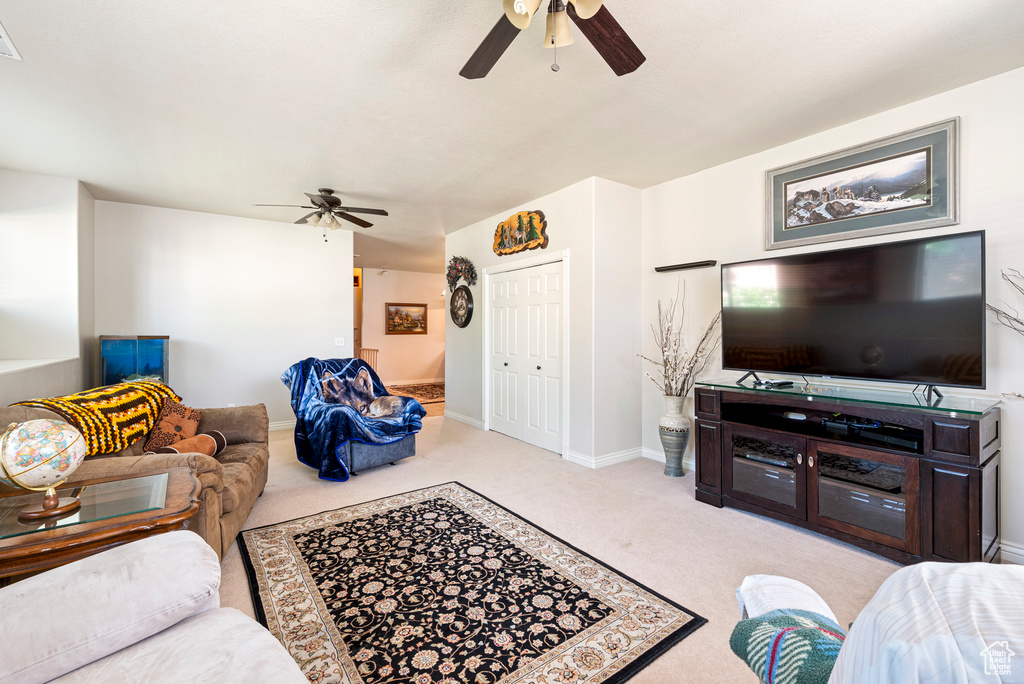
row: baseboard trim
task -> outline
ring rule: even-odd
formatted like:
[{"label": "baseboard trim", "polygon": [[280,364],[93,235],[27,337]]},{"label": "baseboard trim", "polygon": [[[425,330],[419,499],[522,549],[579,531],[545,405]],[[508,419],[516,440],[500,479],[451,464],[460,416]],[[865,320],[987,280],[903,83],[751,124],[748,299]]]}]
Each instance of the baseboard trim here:
[{"label": "baseboard trim", "polygon": [[269,423],[269,431],[288,430],[293,430],[296,424],[296,420],[291,420],[289,421],[278,421]]},{"label": "baseboard trim", "polygon": [[664,462],[664,456],[662,452],[648,447],[643,447],[641,451],[641,457],[660,462]]},{"label": "baseboard trim", "polygon": [[482,420],[475,419],[446,409],[443,414],[445,418],[449,418],[458,422],[480,429],[484,429],[484,424]]},{"label": "baseboard trim", "polygon": [[563,459],[579,465],[593,469],[604,467],[638,458],[643,454],[641,448],[634,448],[593,457],[566,449],[563,454]]},{"label": "baseboard trim", "polygon": [[1024,548],[1001,542],[1001,562],[1022,565],[1024,565]]},{"label": "baseboard trim", "polygon": [[562,456],[563,459],[575,464],[590,468],[595,468],[595,466],[592,458],[580,453],[565,449]]},{"label": "baseboard trim", "polygon": [[[642,457],[664,464],[665,457],[662,451],[646,447],[642,448]],[[683,458],[683,467],[685,472],[689,473],[695,471],[695,460],[692,452],[687,452]]]}]

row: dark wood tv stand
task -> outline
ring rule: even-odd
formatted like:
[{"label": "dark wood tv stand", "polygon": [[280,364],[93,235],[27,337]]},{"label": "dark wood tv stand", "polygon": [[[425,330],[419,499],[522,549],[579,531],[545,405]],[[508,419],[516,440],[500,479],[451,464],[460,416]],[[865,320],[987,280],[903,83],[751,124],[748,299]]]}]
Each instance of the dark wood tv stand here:
[{"label": "dark wood tv stand", "polygon": [[783,390],[764,390],[711,381],[695,388],[696,499],[718,507],[726,506],[761,514],[845,541],[902,563],[926,561],[998,562],[1000,557],[999,499],[1000,411],[995,400],[950,397],[926,404],[924,397],[873,392],[837,389],[834,396],[797,385]]}]

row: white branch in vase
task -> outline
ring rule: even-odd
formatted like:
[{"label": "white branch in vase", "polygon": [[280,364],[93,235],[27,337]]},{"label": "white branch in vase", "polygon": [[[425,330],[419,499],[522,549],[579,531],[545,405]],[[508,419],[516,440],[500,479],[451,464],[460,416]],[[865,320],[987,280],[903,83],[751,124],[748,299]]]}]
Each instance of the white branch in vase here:
[{"label": "white branch in vase", "polygon": [[[661,353],[662,358],[660,362],[638,353],[641,358],[661,369],[661,382],[649,372],[644,373],[667,396],[687,396],[692,388],[697,377],[704,371],[718,347],[721,339],[715,333],[721,318],[721,312],[717,313],[701,337],[693,354],[688,353],[682,337],[682,329],[685,318],[685,284],[677,290],[676,298],[670,300],[667,308],[663,308],[661,300],[658,304],[658,326],[651,325],[655,341]],[[680,312],[678,325],[676,321],[677,307]]]}]

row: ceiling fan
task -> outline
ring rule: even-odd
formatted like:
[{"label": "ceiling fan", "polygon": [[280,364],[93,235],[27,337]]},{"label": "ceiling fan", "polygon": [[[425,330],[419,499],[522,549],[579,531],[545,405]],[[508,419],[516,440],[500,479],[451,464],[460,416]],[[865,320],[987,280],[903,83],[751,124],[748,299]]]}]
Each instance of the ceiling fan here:
[{"label": "ceiling fan", "polygon": [[[568,0],[568,5],[562,0],[548,0],[545,47],[555,48],[574,43],[569,30],[568,17],[572,20],[618,76],[633,72],[647,59],[603,4],[603,0]],[[484,78],[522,29],[528,27],[533,16],[540,7],[542,0],[503,0],[505,14],[492,29],[459,74],[468,79]],[[551,68],[556,72],[559,66],[555,63]]]},{"label": "ceiling fan", "polygon": [[318,194],[305,193],[312,205],[293,205],[257,204],[253,206],[294,207],[315,210],[296,221],[295,224],[309,224],[315,226],[323,225],[332,229],[337,229],[341,227],[339,219],[347,221],[364,228],[369,228],[374,224],[351,214],[358,213],[386,216],[390,215],[385,210],[342,206],[341,199],[334,195],[334,190],[327,188],[318,188]]}]

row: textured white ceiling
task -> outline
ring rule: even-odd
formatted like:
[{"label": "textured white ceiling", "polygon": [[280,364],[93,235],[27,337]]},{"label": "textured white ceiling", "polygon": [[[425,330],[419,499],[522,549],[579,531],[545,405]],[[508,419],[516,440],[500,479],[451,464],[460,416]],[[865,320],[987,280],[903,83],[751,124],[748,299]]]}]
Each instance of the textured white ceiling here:
[{"label": "textured white ceiling", "polygon": [[593,175],[644,188],[1024,65],[1024,3],[1014,0],[864,0],[853,4],[814,0],[607,0],[607,6],[649,59],[636,73],[617,78],[577,30],[575,45],[559,51],[560,72],[550,71],[551,51],[542,48],[542,21],[519,36],[487,78],[469,82],[457,73],[502,13],[500,0],[449,2],[358,0],[231,0],[179,3],[162,0],[0,0],[0,19],[25,61],[0,59],[0,168],[82,179],[99,199],[285,221],[297,219],[301,210],[252,207],[253,203],[302,203],[302,193],[333,186],[349,205],[383,207],[392,213],[368,230],[356,229],[357,266],[442,272],[444,234]]}]

